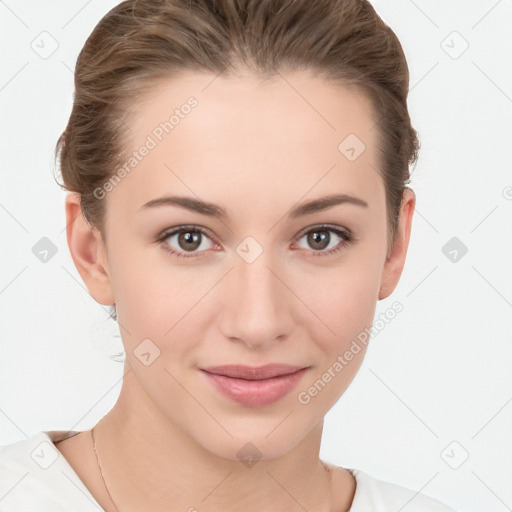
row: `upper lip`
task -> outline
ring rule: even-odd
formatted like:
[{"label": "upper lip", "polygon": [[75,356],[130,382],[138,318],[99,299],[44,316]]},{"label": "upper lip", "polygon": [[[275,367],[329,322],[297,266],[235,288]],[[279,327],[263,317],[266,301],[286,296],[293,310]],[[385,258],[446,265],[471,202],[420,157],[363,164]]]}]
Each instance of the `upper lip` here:
[{"label": "upper lip", "polygon": [[260,380],[294,373],[304,368],[304,367],[285,364],[269,364],[256,367],[234,364],[236,365],[227,365],[207,367],[201,369],[207,372],[234,378],[240,378],[248,380]]}]

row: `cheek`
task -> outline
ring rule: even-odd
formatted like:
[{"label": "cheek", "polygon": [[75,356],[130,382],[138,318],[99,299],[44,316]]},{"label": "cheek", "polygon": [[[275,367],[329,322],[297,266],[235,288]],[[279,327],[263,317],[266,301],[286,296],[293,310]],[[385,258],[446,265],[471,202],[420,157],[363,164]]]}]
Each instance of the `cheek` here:
[{"label": "cheek", "polygon": [[312,319],[310,325],[314,327],[313,337],[321,343],[325,352],[339,351],[362,331],[372,323],[376,305],[379,286],[379,272],[374,260],[373,266],[368,265],[360,258],[356,261],[355,257],[353,261],[342,262],[338,269],[320,270],[315,275],[311,273],[296,281],[297,287],[297,294],[310,309],[305,313]]},{"label": "cheek", "polygon": [[198,315],[204,314],[204,304],[211,304],[207,299],[208,292],[219,279],[218,273],[192,266],[179,265],[165,260],[167,256],[163,250],[156,248],[153,252],[159,254],[158,261],[145,262],[135,254],[120,254],[115,267],[116,271],[112,276],[119,322],[127,328],[121,335],[131,351],[144,339],[152,339],[162,352],[176,354],[186,351],[193,340],[200,339],[195,330],[200,328],[201,320]]},{"label": "cheek", "polygon": [[302,289],[304,300],[315,314],[307,311],[308,319],[305,323],[309,328],[309,338],[314,341],[316,362],[314,374],[298,390],[297,401],[311,413],[312,408],[316,411],[313,416],[318,417],[327,413],[349,386],[361,366],[370,341],[369,331],[375,314],[378,280],[373,269],[352,268],[348,266],[331,276],[324,286],[320,286],[321,280],[316,280],[317,287],[312,287],[313,282],[304,283]]}]

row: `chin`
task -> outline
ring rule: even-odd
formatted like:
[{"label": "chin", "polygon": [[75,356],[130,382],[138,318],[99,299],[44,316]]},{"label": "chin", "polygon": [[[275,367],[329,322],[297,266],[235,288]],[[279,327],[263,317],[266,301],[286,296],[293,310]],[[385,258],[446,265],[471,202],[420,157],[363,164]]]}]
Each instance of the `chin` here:
[{"label": "chin", "polygon": [[299,443],[300,439],[290,439],[290,436],[287,437],[287,443],[283,443],[284,438],[277,435],[271,440],[260,433],[259,435],[248,435],[243,437],[223,438],[220,440],[214,440],[210,443],[201,442],[204,448],[218,457],[233,461],[239,461],[249,468],[255,465],[259,461],[276,459],[285,455],[295,447]]},{"label": "chin", "polygon": [[243,423],[224,421],[219,417],[220,422],[231,435],[219,427],[216,435],[212,435],[213,431],[205,432],[201,438],[195,439],[204,449],[217,456],[228,460],[244,462],[248,468],[259,460],[269,460],[282,457],[299,445],[309,433],[314,422],[310,425],[298,424],[297,418],[292,419],[294,415],[290,414],[290,408],[282,411],[278,418],[271,416],[264,421],[260,418],[244,418]]}]

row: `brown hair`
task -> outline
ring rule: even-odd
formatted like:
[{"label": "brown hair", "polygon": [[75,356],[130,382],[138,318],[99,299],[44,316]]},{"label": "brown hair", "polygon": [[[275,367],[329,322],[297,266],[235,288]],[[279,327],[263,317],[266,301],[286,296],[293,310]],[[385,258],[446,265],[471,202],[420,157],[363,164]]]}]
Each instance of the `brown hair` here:
[{"label": "brown hair", "polygon": [[94,191],[105,183],[125,160],[122,142],[125,129],[122,118],[139,97],[159,79],[171,78],[189,70],[229,75],[249,71],[252,75],[267,78],[275,76],[277,70],[311,69],[325,78],[346,86],[354,86],[366,93],[372,104],[380,159],[379,172],[385,184],[389,248],[395,238],[404,189],[410,180],[409,165],[417,162],[419,147],[418,135],[411,125],[407,104],[409,72],[404,52],[398,39],[367,0],[127,0],[115,7],[102,18],[88,38],[78,57],[75,72],[75,90],[73,108],[66,128],[57,142],[55,156],[59,161],[65,189],[80,193],[82,213],[92,227],[96,227],[104,238],[105,202],[95,196]]}]

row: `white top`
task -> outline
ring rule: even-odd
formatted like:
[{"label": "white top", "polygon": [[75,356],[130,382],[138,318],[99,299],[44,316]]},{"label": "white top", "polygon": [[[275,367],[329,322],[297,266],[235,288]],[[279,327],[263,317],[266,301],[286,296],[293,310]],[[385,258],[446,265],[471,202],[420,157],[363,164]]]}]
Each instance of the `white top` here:
[{"label": "white top", "polygon": [[[40,431],[28,439],[0,447],[0,511],[5,512],[83,512],[99,512],[103,510],[53,443],[80,433],[77,431]],[[354,476],[357,483],[352,505],[349,512],[395,512],[402,509],[407,503],[406,512],[455,512],[453,509],[432,498],[401,486],[377,479],[359,470],[347,468]]]}]

